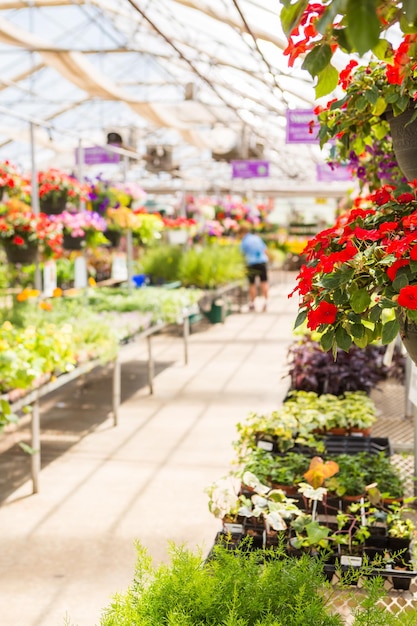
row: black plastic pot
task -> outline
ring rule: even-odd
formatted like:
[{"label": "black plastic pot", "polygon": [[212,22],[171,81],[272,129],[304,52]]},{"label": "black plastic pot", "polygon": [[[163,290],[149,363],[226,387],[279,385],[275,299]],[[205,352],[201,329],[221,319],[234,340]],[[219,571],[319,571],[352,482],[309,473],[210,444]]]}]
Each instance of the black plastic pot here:
[{"label": "black plastic pot", "polygon": [[385,114],[387,120],[390,128],[393,145],[393,149],[400,168],[405,176],[409,180],[414,180],[417,176],[417,119],[410,123],[415,111],[413,102],[407,110],[403,113],[397,116],[393,115],[392,109],[388,109]]}]

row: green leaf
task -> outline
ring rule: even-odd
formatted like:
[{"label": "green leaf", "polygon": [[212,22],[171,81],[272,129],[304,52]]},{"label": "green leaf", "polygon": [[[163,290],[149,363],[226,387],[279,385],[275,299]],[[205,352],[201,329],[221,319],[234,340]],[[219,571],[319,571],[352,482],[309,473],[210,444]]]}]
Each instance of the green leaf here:
[{"label": "green leaf", "polygon": [[333,329],[329,330],[320,337],[320,343],[322,347],[326,352],[330,350],[334,341],[335,337],[335,332]]},{"label": "green leaf", "polygon": [[386,121],[383,121],[383,122],[373,125],[372,129],[374,134],[376,138],[380,140],[386,137],[389,133],[388,129],[388,125]]},{"label": "green leaf", "polygon": [[417,0],[403,0],[402,5],[405,16],[409,25],[415,24],[417,17]]},{"label": "green leaf", "polygon": [[298,313],[298,314],[294,324],[294,328],[296,328],[302,324],[303,324],[307,317],[307,310],[303,310]]},{"label": "green leaf", "polygon": [[325,69],[327,65],[329,65],[332,55],[331,47],[326,43],[315,46],[306,56],[302,65],[302,69],[307,70],[313,77],[316,76]]},{"label": "green leaf", "polygon": [[372,108],[372,113],[373,115],[378,117],[382,115],[385,111],[387,107],[387,103],[384,97],[379,97],[376,102],[375,104]]},{"label": "green leaf", "polygon": [[348,0],[347,7],[347,17],[348,37],[359,54],[363,55],[377,45],[381,29],[381,25],[376,13],[376,0]]},{"label": "green leaf", "polygon": [[284,32],[287,36],[291,34],[292,30],[298,25],[301,19],[305,9],[308,4],[308,0],[299,0],[295,4],[289,5],[284,6],[281,10],[280,17],[281,24]]},{"label": "green leaf", "polygon": [[371,299],[367,291],[363,290],[359,290],[354,292],[350,298],[350,303],[354,312],[357,313],[361,313],[365,311],[369,306],[371,302]]},{"label": "green leaf", "polygon": [[334,102],[330,105],[330,110],[335,110],[339,109],[348,101],[349,97],[347,96],[345,96],[345,97]]},{"label": "green leaf", "polygon": [[395,279],[392,284],[396,292],[398,292],[403,288],[407,286],[408,286],[409,282],[407,275],[399,270]]},{"label": "green leaf", "polygon": [[0,408],[1,412],[5,415],[10,415],[11,413],[11,409],[10,405],[8,401],[4,399],[1,399],[0,402]]},{"label": "green leaf", "polygon": [[372,49],[373,54],[380,60],[384,60],[389,56],[390,48],[388,41],[384,39],[379,39],[378,42]]},{"label": "green leaf", "polygon": [[383,325],[382,332],[382,336],[381,340],[384,345],[390,343],[397,337],[399,330],[399,324],[397,320],[393,320],[388,322]]},{"label": "green leaf", "polygon": [[348,301],[348,297],[345,290],[346,289],[338,288],[333,291],[333,300],[334,304],[338,306],[346,304]]},{"label": "green leaf", "polygon": [[362,95],[358,97],[355,102],[355,106],[356,110],[360,111],[360,112],[364,110],[368,107],[369,102],[365,96],[366,95]]},{"label": "green leaf", "polygon": [[379,91],[375,88],[371,89],[368,89],[364,91],[363,95],[368,102],[374,105],[377,103],[378,99]]},{"label": "green leaf", "polygon": [[343,281],[343,274],[340,272],[333,272],[335,273],[328,274],[322,277],[321,282],[320,280],[321,285],[327,289],[330,289],[338,287]]},{"label": "green leaf", "polygon": [[407,18],[403,15],[402,14],[399,21],[399,25],[401,30],[404,34],[408,34],[417,32],[417,26],[414,22],[414,24],[408,22]]},{"label": "green leaf", "polygon": [[374,322],[374,323],[378,321],[379,320],[381,316],[382,310],[379,306],[374,306],[370,311],[369,317],[370,321]]},{"label": "green leaf", "polygon": [[348,351],[351,346],[352,342],[352,338],[342,326],[339,326],[336,331],[335,336],[336,342],[339,347],[346,352]]},{"label": "green leaf", "polygon": [[352,45],[348,38],[348,28],[343,28],[341,29],[334,29],[332,33],[338,43],[339,47],[344,51],[348,53],[352,53],[353,49]]},{"label": "green leaf", "polygon": [[327,538],[330,533],[330,528],[325,527],[320,525],[318,521],[314,521],[306,525],[306,529],[309,542],[312,545],[317,545],[322,540]]},{"label": "green leaf", "polygon": [[350,328],[351,335],[352,335],[354,339],[360,339],[364,337],[365,335],[365,329],[363,325],[361,324],[352,324]]},{"label": "green leaf", "polygon": [[331,4],[328,5],[323,13],[319,19],[315,23],[315,28],[319,33],[324,34],[328,26],[332,24],[335,18],[340,11],[341,7],[345,2],[345,0],[333,0]]},{"label": "green leaf", "polygon": [[315,92],[316,98],[322,97],[328,94],[336,88],[338,82],[339,76],[338,71],[329,63],[325,69],[318,74],[318,80],[317,84],[315,88]]},{"label": "green leaf", "polygon": [[19,445],[23,451],[31,455],[37,454],[36,453],[40,450],[36,450],[27,444],[23,442],[20,442]]}]

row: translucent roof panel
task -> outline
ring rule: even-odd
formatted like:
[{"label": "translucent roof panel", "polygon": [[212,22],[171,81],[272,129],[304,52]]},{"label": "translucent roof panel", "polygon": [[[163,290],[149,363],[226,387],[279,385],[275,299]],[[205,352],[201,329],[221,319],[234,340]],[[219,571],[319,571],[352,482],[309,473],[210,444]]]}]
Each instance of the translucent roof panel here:
[{"label": "translucent roof panel", "polygon": [[315,165],[324,159],[316,145],[297,146],[285,144],[286,112],[288,108],[313,108],[314,88],[308,74],[299,69],[289,69],[282,51],[287,44],[279,23],[279,3],[275,0],[26,0],[0,0],[0,159],[9,158],[25,168],[30,167],[30,121],[35,125],[36,155],[39,168],[54,163],[71,170],[75,169],[74,151],[78,146],[105,145],[108,132],[120,133],[124,147],[134,154],[128,162],[129,175],[151,185],[166,184],[167,175],[154,175],[147,170],[144,158],[149,145],[169,145],[174,153],[175,176],[170,176],[172,184],[189,180],[215,181],[225,188],[230,181],[230,165],[213,160],[212,153],[226,150],[225,145],[242,147],[247,155],[250,146],[262,147],[262,157],[270,162],[269,186],[277,186],[295,181],[308,185],[316,184]]}]

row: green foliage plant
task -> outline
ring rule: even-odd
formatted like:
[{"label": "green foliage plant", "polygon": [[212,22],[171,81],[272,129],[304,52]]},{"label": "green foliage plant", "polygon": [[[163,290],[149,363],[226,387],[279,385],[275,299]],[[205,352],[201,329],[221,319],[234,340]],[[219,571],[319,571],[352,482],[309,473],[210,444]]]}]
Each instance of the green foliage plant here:
[{"label": "green foliage plant", "polygon": [[179,267],[179,278],[184,286],[192,286],[203,289],[212,289],[239,280],[243,280],[246,274],[244,260],[238,245],[234,244],[230,245],[223,245],[215,243],[202,247],[195,247],[188,250],[183,254]]},{"label": "green foliage plant", "polygon": [[104,613],[99,626],[204,626],[279,626],[283,624],[294,626],[304,626],[309,623],[318,626],[343,626],[342,617],[332,614],[329,598],[321,592],[326,585],[320,563],[309,558],[289,559],[279,550],[266,552],[264,556],[249,551],[244,547],[232,551],[224,544],[215,545],[208,561],[203,559],[201,552],[192,552],[183,547],[177,547],[171,544],[170,551],[171,563],[154,567],[145,550],[138,544],[138,560],[133,584],[126,594],[116,596]]},{"label": "green foliage plant", "polygon": [[181,259],[184,253],[181,247],[177,246],[164,245],[160,244],[146,249],[140,259],[139,268],[150,277],[153,284],[177,281],[179,278],[179,267]]}]

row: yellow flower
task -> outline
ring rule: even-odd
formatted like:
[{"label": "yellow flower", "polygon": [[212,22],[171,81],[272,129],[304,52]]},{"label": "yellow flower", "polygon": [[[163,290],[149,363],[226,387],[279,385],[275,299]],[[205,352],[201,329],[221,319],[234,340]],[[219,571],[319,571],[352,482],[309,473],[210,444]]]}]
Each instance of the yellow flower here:
[{"label": "yellow flower", "polygon": [[91,287],[95,287],[96,286],[96,282],[94,278],[91,275],[88,279],[88,283]]}]

